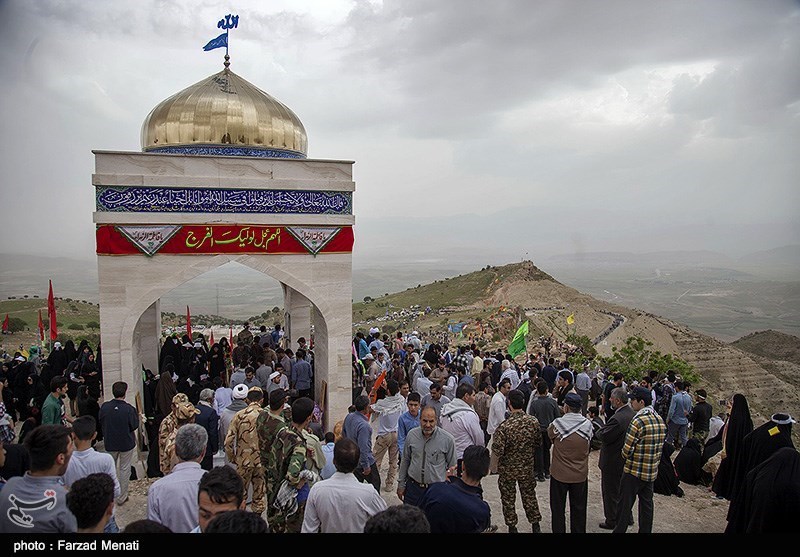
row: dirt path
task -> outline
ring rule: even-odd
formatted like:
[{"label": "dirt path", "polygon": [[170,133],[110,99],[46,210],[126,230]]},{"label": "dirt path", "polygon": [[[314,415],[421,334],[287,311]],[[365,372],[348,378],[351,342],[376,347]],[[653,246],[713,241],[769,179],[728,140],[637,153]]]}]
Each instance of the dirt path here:
[{"label": "dirt path", "polygon": [[[713,498],[706,488],[681,484],[685,492],[684,498],[668,497],[656,494],[654,498],[655,515],[653,531],[657,533],[722,533],[725,528],[728,503]],[[599,452],[593,451],[590,456],[589,498],[587,517],[587,532],[609,532],[598,527],[603,518],[599,470],[597,466]],[[129,501],[117,510],[117,521],[121,528],[131,521],[146,518],[146,492],[153,479],[131,481]],[[490,504],[493,524],[499,526],[498,532],[506,532],[496,475],[483,479],[484,499]],[[537,496],[543,520],[541,524],[543,532],[551,532],[549,501],[549,482],[538,483]],[[517,500],[518,528],[520,532],[530,532],[530,524],[526,521],[519,496]],[[394,493],[381,492],[388,505],[401,504]],[[380,476],[386,478],[387,465],[385,461]],[[638,525],[638,518],[634,511],[634,517]],[[636,531],[636,524],[629,532]]]}]

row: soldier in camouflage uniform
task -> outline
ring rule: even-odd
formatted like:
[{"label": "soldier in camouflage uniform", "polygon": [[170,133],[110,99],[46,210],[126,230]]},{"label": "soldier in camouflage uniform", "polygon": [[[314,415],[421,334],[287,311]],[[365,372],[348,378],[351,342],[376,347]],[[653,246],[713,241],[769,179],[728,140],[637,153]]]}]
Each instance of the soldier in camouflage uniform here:
[{"label": "soldier in camouflage uniform", "polygon": [[265,412],[262,408],[263,391],[258,387],[252,387],[247,395],[248,406],[236,413],[231,422],[224,441],[224,448],[228,462],[234,466],[241,477],[246,490],[252,483],[252,497],[251,510],[259,515],[264,512],[266,505],[264,477],[260,454],[257,427],[258,418]]},{"label": "soldier in camouflage uniform", "polygon": [[[270,461],[274,464],[274,468],[271,472],[276,482],[272,487],[272,498],[269,504],[268,521],[272,533],[300,533],[303,521],[305,506],[310,488],[304,479],[300,477],[300,473],[307,468],[306,461],[311,456],[302,432],[311,420],[314,404],[311,399],[304,397],[295,401],[292,406],[292,424],[278,431],[271,449]],[[297,510],[289,514],[275,506],[278,491],[284,480],[297,490]]]},{"label": "soldier in camouflage uniform", "polygon": [[170,431],[165,440],[163,451],[159,454],[161,472],[165,475],[169,474],[178,460],[175,454],[175,441],[178,430],[181,426],[195,422],[195,416],[200,413],[189,401],[179,403],[174,407],[173,412],[170,416],[174,414],[176,421],[176,426]]},{"label": "soldier in camouflage uniform", "polygon": [[[167,442],[171,434],[177,430],[178,426],[178,420],[176,412],[178,405],[182,403],[189,403],[188,398],[186,394],[182,393],[177,393],[172,400],[172,411],[162,421],[159,427],[159,468],[163,471],[165,469],[171,469],[170,462],[170,456],[167,450]],[[172,435],[172,442],[174,445],[174,435]]]},{"label": "soldier in camouflage uniform", "polygon": [[521,497],[526,516],[532,527],[534,533],[540,532],[541,516],[535,491],[536,483],[534,472],[535,450],[541,443],[541,432],[537,418],[524,413],[524,396],[520,391],[514,390],[509,392],[508,399],[511,409],[511,415],[497,429],[493,437],[493,451],[498,461],[498,486],[500,491],[504,520],[511,534],[517,532],[517,524],[518,520],[515,507],[516,493],[516,483],[519,482]]},{"label": "soldier in camouflage uniform", "polygon": [[286,399],[286,392],[282,389],[276,389],[269,394],[269,409],[258,416],[256,427],[259,443],[261,464],[264,477],[266,497],[268,508],[268,517],[272,511],[272,507],[277,491],[276,484],[278,484],[276,475],[277,471],[272,450],[278,432],[288,426],[290,422],[285,419],[283,412]]}]

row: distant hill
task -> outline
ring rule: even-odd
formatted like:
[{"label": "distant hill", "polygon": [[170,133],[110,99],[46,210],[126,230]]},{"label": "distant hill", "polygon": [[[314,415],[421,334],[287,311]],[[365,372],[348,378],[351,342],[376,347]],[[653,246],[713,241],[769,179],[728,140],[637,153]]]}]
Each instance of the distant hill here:
[{"label": "distant hill", "polygon": [[753,333],[745,336],[731,343],[731,345],[747,352],[771,359],[788,361],[800,365],[800,337],[795,336],[772,330],[767,330]]},{"label": "distant hill", "polygon": [[790,245],[777,248],[761,251],[751,253],[739,258],[738,263],[745,265],[770,265],[791,266],[800,269],[800,245]]}]

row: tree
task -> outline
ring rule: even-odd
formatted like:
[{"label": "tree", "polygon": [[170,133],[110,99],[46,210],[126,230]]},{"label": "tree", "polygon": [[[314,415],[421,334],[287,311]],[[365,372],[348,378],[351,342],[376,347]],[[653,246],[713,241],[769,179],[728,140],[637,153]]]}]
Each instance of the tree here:
[{"label": "tree", "polygon": [[567,358],[571,370],[582,370],[584,362],[594,360],[597,355],[597,352],[591,340],[585,335],[579,335],[572,333],[566,337],[566,342],[575,345],[577,348],[576,352]]},{"label": "tree", "polygon": [[363,299],[364,303],[368,303],[372,301],[373,299],[373,298],[369,296],[365,296]]},{"label": "tree", "polygon": [[26,329],[27,325],[25,321],[20,318],[16,317],[9,317],[9,326],[8,330],[12,333],[23,331]]},{"label": "tree", "polygon": [[72,323],[67,326],[68,331],[69,330],[84,330],[84,326],[82,324]]},{"label": "tree", "polygon": [[600,357],[600,363],[612,373],[622,372],[626,381],[639,380],[651,370],[656,370],[661,376],[671,370],[693,384],[700,378],[693,370],[692,366],[680,358],[671,354],[663,354],[657,350],[651,350],[653,343],[638,337],[629,337],[621,348],[613,347],[611,357]]},{"label": "tree", "polygon": [[94,321],[91,321],[86,324],[86,326],[87,328],[92,329],[98,329],[100,328],[100,324],[98,322]]}]

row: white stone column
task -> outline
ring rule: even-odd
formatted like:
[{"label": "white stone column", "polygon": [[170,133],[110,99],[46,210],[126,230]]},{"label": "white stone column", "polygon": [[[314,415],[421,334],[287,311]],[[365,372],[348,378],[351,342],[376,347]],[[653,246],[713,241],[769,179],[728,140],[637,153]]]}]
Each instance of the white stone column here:
[{"label": "white stone column", "polygon": [[323,381],[327,383],[327,402],[324,418],[325,431],[331,431],[337,421],[344,419],[352,402],[352,378],[351,355],[352,302],[350,298],[334,300],[331,322],[326,321],[314,305],[313,307],[315,368],[315,399],[321,400]]},{"label": "white stone column", "polygon": [[124,348],[122,331],[126,320],[129,316],[124,282],[120,282],[115,267],[117,262],[107,256],[98,256],[99,301],[101,332],[101,339],[103,355],[103,366],[104,400],[113,398],[110,387],[116,381],[125,381],[129,386],[129,395],[128,400],[132,401],[135,393],[139,391],[138,382],[134,382],[132,370],[129,364],[123,372],[123,358],[131,358],[130,344]]}]

